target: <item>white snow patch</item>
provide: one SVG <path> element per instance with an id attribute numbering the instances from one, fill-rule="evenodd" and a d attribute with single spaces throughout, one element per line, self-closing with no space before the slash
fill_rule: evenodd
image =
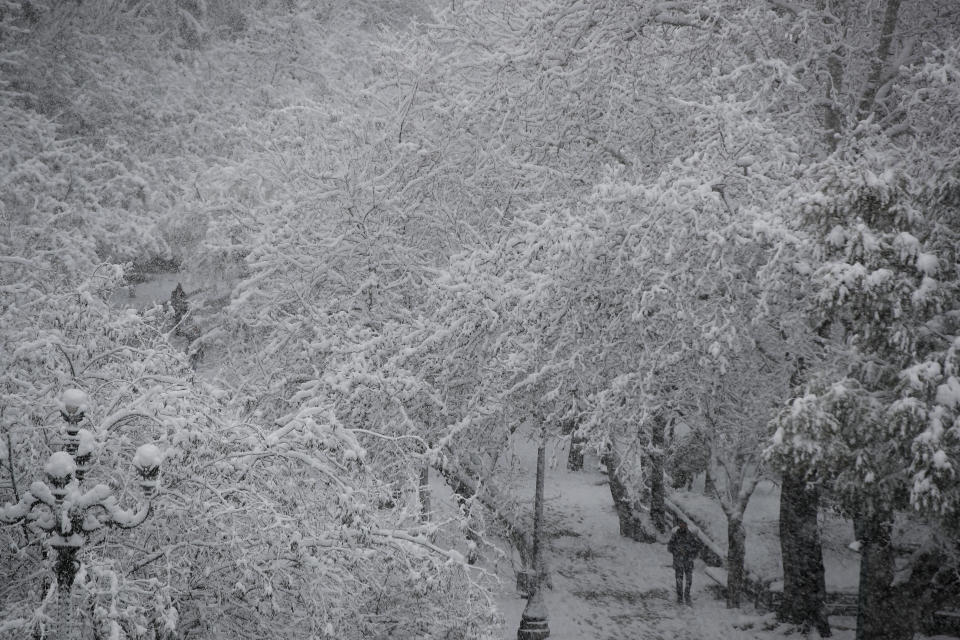
<path id="1" fill-rule="evenodd" d="M 935 452 L 932 457 L 932 461 L 935 468 L 942 469 L 950 469 L 951 465 L 948 459 L 946 452 L 941 449 Z"/>
<path id="2" fill-rule="evenodd" d="M 133 461 L 134 466 L 138 468 L 150 468 L 157 467 L 162 463 L 163 457 L 163 453 L 157 445 L 149 443 L 140 446 L 136 451 Z"/>
<path id="3" fill-rule="evenodd" d="M 866 287 L 878 287 L 888 282 L 892 279 L 894 274 L 891 270 L 884 268 L 880 268 L 870 273 L 865 280 Z"/>
<path id="4" fill-rule="evenodd" d="M 76 411 L 86 411 L 88 408 L 88 396 L 83 390 L 72 388 L 64 391 L 61 397 L 61 403 L 65 409 L 71 412 Z"/>
<path id="5" fill-rule="evenodd" d="M 882 245 L 879 238 L 865 227 L 861 227 L 861 240 L 865 252 L 872 253 L 881 249 Z"/>
<path id="6" fill-rule="evenodd" d="M 76 470 L 76 465 L 72 456 L 65 452 L 59 451 L 52 454 L 45 465 L 44 470 L 49 476 L 56 478 L 63 478 L 73 474 Z"/>
<path id="7" fill-rule="evenodd" d="M 917 255 L 920 248 L 920 241 L 914 236 L 907 232 L 901 232 L 893 240 L 893 246 L 899 253 L 901 260 L 905 260 L 909 257 Z"/>
<path id="8" fill-rule="evenodd" d="M 901 379 L 905 380 L 913 390 L 921 390 L 927 382 L 937 379 L 941 376 L 941 367 L 939 363 L 934 361 L 928 361 L 913 365 L 903 370 L 900 374 Z"/>
<path id="9" fill-rule="evenodd" d="M 944 431 L 943 418 L 945 410 L 942 406 L 936 406 L 930 411 L 927 425 L 927 429 L 917 437 L 918 441 L 930 444 L 939 442 Z"/>
<path id="10" fill-rule="evenodd" d="M 94 434 L 90 431 L 86 429 L 80 429 L 77 434 L 78 438 L 78 446 L 77 455 L 81 456 L 89 454 L 93 452 L 96 446 L 96 442 Z"/>
<path id="11" fill-rule="evenodd" d="M 920 287 L 912 294 L 911 299 L 914 304 L 923 304 L 938 288 L 938 282 L 934 279 L 928 276 L 923 276 Z"/>
<path id="12" fill-rule="evenodd" d="M 774 446 L 779 446 L 783 444 L 784 438 L 784 431 L 782 427 L 778 427 L 773 436 L 772 441 Z"/>
<path id="13" fill-rule="evenodd" d="M 937 404 L 942 405 L 950 409 L 956 409 L 960 403 L 960 380 L 953 376 L 951 376 L 942 384 L 938 386 L 936 394 L 936 400 Z"/>
<path id="14" fill-rule="evenodd" d="M 917 270 L 926 276 L 933 276 L 937 274 L 939 270 L 939 261 L 936 255 L 928 253 L 921 253 L 917 255 L 916 262 L 916 266 Z"/>
<path id="15" fill-rule="evenodd" d="M 842 226 L 836 225 L 826 237 L 826 242 L 830 245 L 836 248 L 842 248 L 846 242 L 846 234 L 844 229 Z"/>

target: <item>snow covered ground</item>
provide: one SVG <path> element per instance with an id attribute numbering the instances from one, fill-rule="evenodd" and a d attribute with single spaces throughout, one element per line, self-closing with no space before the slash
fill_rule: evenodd
<path id="1" fill-rule="evenodd" d="M 111 298 L 111 303 L 117 307 L 132 307 L 141 310 L 153 304 L 166 302 L 170 300 L 171 294 L 179 282 L 184 282 L 185 275 L 177 273 L 162 272 L 158 273 L 147 274 L 146 279 L 141 282 L 117 289 Z"/>
<path id="2" fill-rule="evenodd" d="M 744 515 L 747 535 L 745 560 L 747 569 L 764 581 L 778 580 L 783 576 L 779 543 L 779 487 L 767 481 L 760 484 L 749 502 Z M 829 592 L 856 593 L 859 569 L 859 555 L 848 547 L 855 540 L 851 522 L 835 514 L 821 512 L 821 525 L 826 586 Z M 704 527 L 705 533 L 723 549 L 727 547 L 726 520 L 718 502 L 695 489 L 694 491 L 674 491 L 670 498 Z"/>
<path id="3" fill-rule="evenodd" d="M 799 637 L 794 627 L 778 624 L 772 612 L 758 611 L 748 604 L 739 610 L 728 610 L 717 597 L 701 561 L 697 560 L 692 606 L 676 605 L 671 557 L 665 548 L 666 536 L 657 544 L 641 544 L 619 536 L 617 519 L 605 475 L 600 472 L 596 457 L 588 455 L 583 472 L 566 471 L 564 450 L 557 449 L 548 465 L 545 492 L 546 560 L 552 576 L 553 588 L 544 592 L 552 638 L 558 640 L 654 640 L 705 640 L 710 638 L 771 640 Z M 504 618 L 503 639 L 514 640 L 526 600 L 515 591 L 515 575 L 508 561 L 495 565 L 502 582 L 497 601 Z M 530 442 L 516 444 L 517 465 L 513 480 L 517 494 L 532 502 L 534 488 L 535 448 Z M 855 619 L 846 617 L 832 617 L 833 637 L 839 640 L 853 640 Z M 769 492 L 760 502 L 774 500 Z M 814 630 L 809 637 L 820 638 Z"/>
<path id="4" fill-rule="evenodd" d="M 640 639 L 771 638 L 779 634 L 763 629 L 771 617 L 750 610 L 730 611 L 713 594 L 700 561 L 693 585 L 693 606 L 678 605 L 675 601 L 673 569 L 664 539 L 661 544 L 636 543 L 619 535 L 617 519 L 605 475 L 600 472 L 594 458 L 588 457 L 584 472 L 569 472 L 560 463 L 548 469 L 545 492 L 548 541 L 546 559 L 552 574 L 553 588 L 544 592 L 552 638 L 560 640 L 603 639 Z M 503 638 L 514 639 L 526 600 L 516 593 L 513 574 L 502 571 L 503 587 L 498 599 L 505 619 Z M 527 464 L 529 484 L 533 488 L 533 464 Z"/>

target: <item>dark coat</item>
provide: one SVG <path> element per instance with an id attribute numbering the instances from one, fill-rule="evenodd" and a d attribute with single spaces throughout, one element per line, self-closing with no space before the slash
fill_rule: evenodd
<path id="1" fill-rule="evenodd" d="M 678 528 L 673 534 L 668 544 L 668 550 L 673 556 L 673 562 L 674 566 L 688 566 L 692 565 L 695 558 L 700 552 L 701 548 L 701 542 L 693 533 L 686 529 Z"/>

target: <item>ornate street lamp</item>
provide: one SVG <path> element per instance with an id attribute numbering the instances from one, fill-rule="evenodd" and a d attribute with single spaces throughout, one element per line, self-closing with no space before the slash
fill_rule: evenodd
<path id="1" fill-rule="evenodd" d="M 49 544 L 57 553 L 55 571 L 59 587 L 67 591 L 72 587 L 77 569 L 76 556 L 86 541 L 89 534 L 106 526 L 129 529 L 139 526 L 147 519 L 152 511 L 152 498 L 155 493 L 161 456 L 156 445 L 149 444 L 140 446 L 135 457 L 135 466 L 141 477 L 141 486 L 148 500 L 133 510 L 126 510 L 121 507 L 117 498 L 107 485 L 99 484 L 84 492 L 76 475 L 78 468 L 73 456 L 63 451 L 52 453 L 45 466 L 46 482 L 34 481 L 28 491 L 16 505 L 7 504 L 0 508 L 0 521 L 4 524 L 16 524 L 24 521 L 49 534 Z"/>
<path id="2" fill-rule="evenodd" d="M 65 450 L 52 453 L 44 467 L 46 481 L 34 481 L 17 504 L 0 506 L 0 524 L 14 524 L 26 522 L 28 527 L 45 533 L 50 547 L 57 553 L 54 571 L 57 580 L 59 599 L 51 638 L 73 637 L 69 599 L 79 566 L 77 557 L 91 534 L 105 527 L 132 529 L 144 523 L 152 512 L 152 500 L 159 486 L 159 475 L 163 454 L 155 444 L 146 444 L 139 447 L 134 455 L 133 464 L 140 478 L 140 485 L 146 500 L 130 511 L 121 507 L 119 499 L 106 484 L 98 484 L 86 491 L 80 486 L 94 453 L 96 442 L 92 432 L 78 427 L 88 406 L 86 394 L 78 389 L 70 389 L 63 393 L 60 404 L 61 414 L 66 424 Z"/>

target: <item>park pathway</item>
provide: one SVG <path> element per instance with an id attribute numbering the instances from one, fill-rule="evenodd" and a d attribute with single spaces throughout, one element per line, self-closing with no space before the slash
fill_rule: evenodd
<path id="1" fill-rule="evenodd" d="M 675 602 L 673 570 L 664 535 L 660 544 L 643 544 L 619 536 L 617 519 L 605 475 L 598 467 L 596 458 L 589 455 L 583 471 L 568 472 L 558 451 L 557 464 L 548 467 L 545 493 L 546 557 L 554 587 L 544 592 L 552 640 L 658 640 L 761 639 L 782 638 L 784 634 L 764 628 L 771 617 L 759 614 L 726 609 L 723 602 L 715 599 L 702 563 L 698 559 L 692 592 L 693 606 L 680 605 Z M 525 600 L 515 592 L 512 572 L 500 571 L 504 581 L 498 602 L 505 620 L 503 639 L 514 640 Z M 520 444 L 518 451 L 520 471 L 511 479 L 518 494 L 526 494 L 526 483 L 532 500 L 533 476 L 535 451 Z"/>

